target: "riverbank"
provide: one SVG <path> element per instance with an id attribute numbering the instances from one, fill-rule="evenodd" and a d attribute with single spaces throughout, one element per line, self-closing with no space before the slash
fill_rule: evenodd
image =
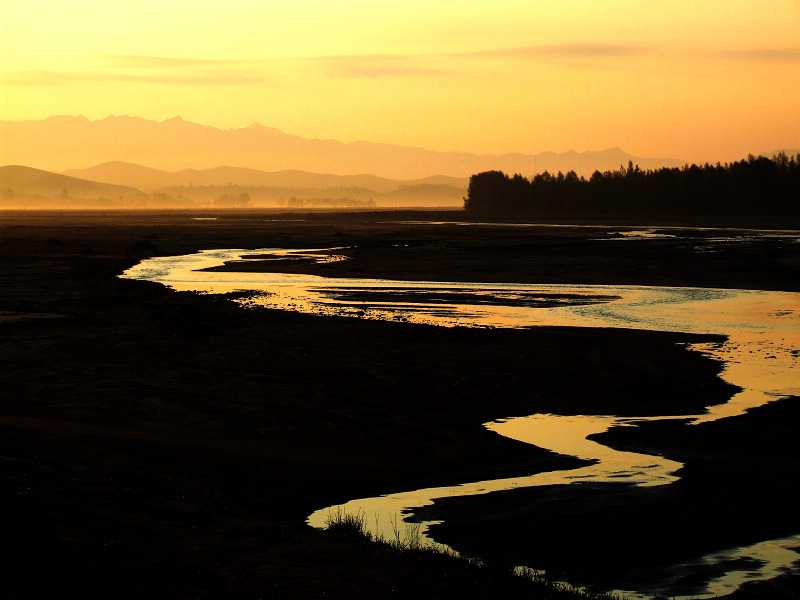
<path id="1" fill-rule="evenodd" d="M 352 261 L 313 267 L 323 271 L 394 278 L 582 282 L 588 276 L 613 282 L 796 290 L 800 244 L 747 241 L 698 253 L 697 242 L 669 246 L 658 240 L 597 241 L 597 232 L 378 222 L 372 215 L 294 221 L 269 215 L 231 213 L 206 222 L 178 212 L 157 214 L 85 213 L 0 213 L 0 361 L 3 497 L 19 595 L 42 586 L 80 590 L 83 596 L 152 597 L 397 597 L 497 596 L 499 590 L 463 575 L 398 573 L 393 557 L 377 556 L 361 544 L 313 531 L 303 523 L 312 510 L 360 496 L 566 467 L 577 462 L 484 432 L 481 423 L 496 418 L 543 411 L 634 413 L 644 408 L 657 414 L 692 411 L 731 392 L 715 375 L 720 366 L 675 344 L 695 338 L 635 331 L 538 329 L 529 331 L 444 330 L 430 327 L 242 309 L 223 299 L 171 292 L 158 285 L 117 279 L 117 275 L 146 256 L 180 254 L 203 248 L 312 247 L 348 246 Z M 764 437 L 780 432 L 785 415 L 766 418 Z M 689 534 L 678 542 L 683 549 L 701 548 L 707 539 Z M 783 527 L 783 511 L 763 511 L 773 525 Z M 792 453 L 781 447 L 784 468 L 796 468 Z M 470 527 L 452 534 L 469 546 Z M 559 537 L 558 527 L 544 525 L 552 540 Z M 708 499 L 708 509 L 723 503 L 718 495 Z M 527 591 L 502 589 L 511 597 Z"/>

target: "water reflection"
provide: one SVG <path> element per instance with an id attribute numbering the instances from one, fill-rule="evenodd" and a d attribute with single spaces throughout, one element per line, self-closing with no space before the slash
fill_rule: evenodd
<path id="1" fill-rule="evenodd" d="M 615 481 L 644 486 L 663 485 L 675 480 L 679 463 L 657 456 L 617 451 L 587 439 L 592 434 L 653 419 L 680 419 L 695 424 L 733 416 L 781 397 L 800 394 L 800 380 L 797 376 L 800 357 L 800 293 L 641 286 L 485 284 L 465 282 L 415 282 L 273 273 L 208 271 L 225 263 L 261 262 L 272 266 L 284 261 L 344 261 L 335 251 L 266 249 L 258 250 L 213 250 L 191 255 L 148 259 L 125 272 L 123 277 L 156 281 L 175 289 L 211 293 L 247 292 L 235 300 L 246 307 L 264 307 L 310 313 L 455 326 L 520 328 L 533 326 L 610 327 L 725 335 L 725 342 L 689 346 L 725 364 L 721 378 L 743 390 L 726 403 L 709 407 L 701 414 L 638 418 L 622 418 L 606 415 L 538 415 L 500 419 L 485 425 L 490 431 L 560 453 L 590 460 L 590 465 L 577 469 L 413 491 L 351 501 L 343 507 L 348 512 L 364 511 L 372 529 L 390 538 L 410 509 L 430 504 L 436 498 L 474 495 L 526 486 Z M 800 545 L 799 536 L 700 557 L 696 564 L 708 563 L 740 565 L 708 584 L 705 593 L 726 594 L 746 580 L 765 579 L 792 565 L 798 556 L 786 548 Z M 309 524 L 322 528 L 331 508 L 325 507 L 310 516 Z M 630 598 L 650 596 L 625 591 Z M 430 523 L 422 526 L 423 537 Z"/>

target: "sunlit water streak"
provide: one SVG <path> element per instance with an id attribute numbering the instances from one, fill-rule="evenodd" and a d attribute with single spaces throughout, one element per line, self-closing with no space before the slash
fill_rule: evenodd
<path id="1" fill-rule="evenodd" d="M 227 262 L 252 260 L 332 262 L 345 259 L 329 252 L 274 249 L 256 250 L 212 250 L 184 256 L 147 259 L 125 272 L 122 277 L 160 282 L 176 290 L 209 293 L 247 292 L 236 301 L 249 308 L 258 306 L 309 313 L 456 326 L 520 328 L 534 326 L 609 327 L 724 335 L 728 339 L 719 343 L 694 344 L 689 347 L 724 363 L 723 380 L 743 389 L 726 403 L 709 407 L 702 414 L 627 418 L 604 415 L 537 415 L 500 419 L 484 425 L 498 434 L 567 455 L 592 460 L 592 464 L 576 469 L 404 492 L 350 501 L 341 507 L 347 513 L 364 513 L 371 531 L 392 539 L 412 509 L 427 505 L 437 498 L 461 497 L 523 487 L 588 482 L 623 482 L 640 486 L 664 485 L 676 480 L 674 473 L 682 464 L 654 455 L 618 451 L 587 439 L 610 428 L 659 419 L 681 419 L 695 424 L 741 414 L 746 410 L 789 395 L 800 395 L 798 369 L 800 342 L 800 293 L 642 286 L 486 284 L 463 282 L 421 282 L 264 273 L 201 271 Z M 800 535 L 702 556 L 694 564 L 719 563 L 748 557 L 747 568 L 733 569 L 692 593 L 723 595 L 737 588 L 742 582 L 773 577 L 797 563 Z M 324 507 L 308 517 L 310 525 L 323 528 L 333 507 Z M 650 598 L 649 592 L 621 591 L 630 598 Z M 420 530 L 424 540 L 430 523 L 423 523 Z"/>

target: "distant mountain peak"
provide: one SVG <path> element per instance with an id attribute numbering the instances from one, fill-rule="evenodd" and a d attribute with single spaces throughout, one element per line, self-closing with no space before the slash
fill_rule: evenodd
<path id="1" fill-rule="evenodd" d="M 531 176 L 546 170 L 552 172 L 573 170 L 587 177 L 594 171 L 615 169 L 631 160 L 644 169 L 683 165 L 684 161 L 636 157 L 616 148 L 600 151 L 527 154 L 479 155 L 466 152 L 442 152 L 395 144 L 361 141 L 346 143 L 332 139 L 309 139 L 255 122 L 244 128 L 221 129 L 188 121 L 178 116 L 159 122 L 138 117 L 110 115 L 102 120 L 92 121 L 84 117 L 59 116 L 37 121 L 0 121 L 0 164 L 27 164 L 55 171 L 84 168 L 113 160 L 149 166 L 173 172 L 188 168 L 205 169 L 224 164 L 270 172 L 294 170 L 341 175 L 369 174 L 391 179 L 410 180 L 439 175 L 463 178 L 482 171 L 497 170 Z"/>
<path id="2" fill-rule="evenodd" d="M 177 116 L 172 117 L 161 122 L 162 124 L 169 123 L 182 123 L 186 121 L 179 115 L 175 115 Z"/>

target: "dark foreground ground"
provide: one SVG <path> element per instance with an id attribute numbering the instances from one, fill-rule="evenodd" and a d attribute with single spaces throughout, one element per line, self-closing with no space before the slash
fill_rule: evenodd
<path id="1" fill-rule="evenodd" d="M 351 246 L 352 261 L 316 267 L 333 274 L 447 280 L 662 284 L 800 290 L 800 245 L 777 239 L 727 246 L 709 241 L 597 241 L 607 234 L 597 230 L 386 223 L 419 215 L 307 216 L 308 221 L 278 221 L 274 214 L 232 213 L 213 221 L 194 221 L 195 213 L 0 213 L 0 521 L 5 562 L 0 565 L 0 589 L 7 597 L 35 597 L 72 592 L 88 598 L 217 598 L 532 597 L 528 586 L 446 561 L 418 561 L 345 536 L 312 530 L 303 521 L 315 509 L 359 497 L 565 467 L 578 462 L 495 436 L 480 426 L 487 420 L 537 412 L 643 414 L 691 413 L 732 393 L 715 375 L 720 366 L 681 347 L 692 336 L 616 330 L 539 329 L 520 331 L 449 329 L 242 309 L 225 299 L 172 292 L 158 285 L 115 277 L 143 257 L 186 253 L 201 248 Z M 615 442 L 659 451 L 687 462 L 680 485 L 646 491 L 597 488 L 589 496 L 563 491 L 526 491 L 445 503 L 433 507 L 449 520 L 440 528 L 442 539 L 468 554 L 483 554 L 499 564 L 525 557 L 561 572 L 580 562 L 633 579 L 659 559 L 682 559 L 714 547 L 717 540 L 734 544 L 797 533 L 797 403 L 787 399 L 740 417 L 698 427 L 691 436 L 665 425 Z M 743 591 L 738 597 L 797 597 L 797 578 Z"/>

